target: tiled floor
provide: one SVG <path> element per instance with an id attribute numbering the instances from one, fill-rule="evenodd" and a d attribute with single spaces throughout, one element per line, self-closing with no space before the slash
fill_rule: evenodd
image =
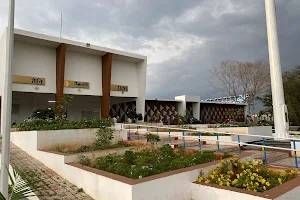
<path id="1" fill-rule="evenodd" d="M 85 200 L 92 200 L 92 198 L 86 194 L 74 185 L 58 175 L 53 171 L 37 160 L 32 157 L 28 154 L 13 144 L 11 142 L 11 152 L 10 156 L 11 164 L 15 165 L 23 169 L 29 169 L 35 172 L 36 174 L 41 180 L 40 184 L 44 189 L 38 192 L 37 191 L 37 195 L 40 200 L 72 200 L 76 199 Z M 1 150 L 2 141 L 0 138 L 0 148 Z"/>

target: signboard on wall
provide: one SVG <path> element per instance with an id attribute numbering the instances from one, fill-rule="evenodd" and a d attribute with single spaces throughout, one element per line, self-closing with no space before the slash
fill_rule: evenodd
<path id="1" fill-rule="evenodd" d="M 75 88 L 80 88 L 89 89 L 89 82 L 75 81 L 69 80 L 65 80 L 64 83 L 64 87 Z"/>
<path id="2" fill-rule="evenodd" d="M 36 77 L 26 76 L 13 75 L 12 78 L 12 83 L 24 84 L 37 85 L 45 85 L 45 78 Z"/>
<path id="3" fill-rule="evenodd" d="M 128 86 L 121 85 L 117 85 L 111 84 L 111 89 L 109 90 L 114 91 L 128 92 Z"/>

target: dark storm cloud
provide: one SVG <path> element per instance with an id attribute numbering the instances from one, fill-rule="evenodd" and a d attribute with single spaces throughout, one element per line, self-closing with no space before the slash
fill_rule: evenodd
<path id="1" fill-rule="evenodd" d="M 176 95 L 186 94 L 199 95 L 203 98 L 214 97 L 218 95 L 208 83 L 210 68 L 217 65 L 223 60 L 234 60 L 249 61 L 262 59 L 268 62 L 268 54 L 264 4 L 264 0 L 138 0 L 87 0 L 83 1 L 77 0 L 16 0 L 16 27 L 32 31 L 58 36 L 60 31 L 60 14 L 62 1 L 63 21 L 63 37 L 142 54 L 148 56 L 147 96 L 153 98 L 172 98 Z M 287 70 L 300 63 L 300 13 L 300 0 L 276 0 L 282 68 Z M 7 5 L 3 0 L 0 4 L 0 32 L 4 29 L 6 23 Z"/>

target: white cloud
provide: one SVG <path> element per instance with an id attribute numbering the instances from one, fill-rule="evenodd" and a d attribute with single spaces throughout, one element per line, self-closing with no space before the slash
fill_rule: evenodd
<path id="1" fill-rule="evenodd" d="M 142 45 L 147 46 L 136 51 L 136 53 L 140 53 L 148 56 L 149 65 L 150 64 L 156 64 L 169 60 L 173 58 L 177 58 L 177 59 L 184 55 L 184 53 L 188 51 L 192 48 L 197 47 L 204 44 L 204 39 L 193 35 L 178 33 L 172 32 L 168 32 L 168 31 L 161 34 L 164 34 L 160 37 L 158 37 L 153 39 L 149 39 L 142 41 Z"/>
<path id="2" fill-rule="evenodd" d="M 198 6 L 185 10 L 176 20 L 176 22 L 183 23 L 189 23 L 193 22 L 200 16 L 201 12 L 203 9 L 199 4 Z"/>

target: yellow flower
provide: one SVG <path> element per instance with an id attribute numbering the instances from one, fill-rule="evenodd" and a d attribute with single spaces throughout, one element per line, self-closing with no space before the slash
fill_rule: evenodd
<path id="1" fill-rule="evenodd" d="M 230 186 L 230 182 L 227 182 L 226 185 L 229 186 Z"/>
<path id="2" fill-rule="evenodd" d="M 266 190 L 266 188 L 267 187 L 263 186 L 263 189 Z"/>
<path id="3" fill-rule="evenodd" d="M 243 164 L 241 167 L 243 170 L 245 168 Z"/>
<path id="4" fill-rule="evenodd" d="M 215 176 L 214 175 L 210 175 L 210 176 L 213 180 Z"/>
<path id="5" fill-rule="evenodd" d="M 266 182 L 266 186 L 270 186 L 270 183 L 268 182 Z"/>
<path id="6" fill-rule="evenodd" d="M 212 175 L 216 175 L 217 173 L 218 172 L 214 170 L 212 173 L 214 174 Z"/>
<path id="7" fill-rule="evenodd" d="M 202 182 L 203 181 L 203 177 L 201 175 L 198 179 L 198 182 Z"/>
<path id="8" fill-rule="evenodd" d="M 238 174 L 236 174 L 236 175 L 239 180 L 240 175 Z"/>
<path id="9" fill-rule="evenodd" d="M 255 189 L 252 190 L 255 192 L 257 192 L 257 190 Z"/>
<path id="10" fill-rule="evenodd" d="M 253 180 L 254 180 L 254 176 L 251 176 L 250 179 Z"/>
<path id="11" fill-rule="evenodd" d="M 265 179 L 261 179 L 260 181 L 263 185 L 266 181 Z"/>
<path id="12" fill-rule="evenodd" d="M 219 185 L 222 186 L 223 184 L 222 180 L 221 182 L 220 180 Z"/>
<path id="13" fill-rule="evenodd" d="M 233 185 L 237 183 L 238 181 L 238 179 L 234 179 L 232 182 Z"/>
<path id="14" fill-rule="evenodd" d="M 208 179 L 204 182 L 207 184 L 211 183 L 210 182 L 210 180 Z"/>
<path id="15" fill-rule="evenodd" d="M 219 183 L 221 180 L 219 177 L 218 179 Z"/>
<path id="16" fill-rule="evenodd" d="M 259 169 L 257 167 L 256 172 L 259 172 Z"/>
<path id="17" fill-rule="evenodd" d="M 280 178 L 278 178 L 278 181 L 281 185 L 282 183 L 282 179 Z"/>

